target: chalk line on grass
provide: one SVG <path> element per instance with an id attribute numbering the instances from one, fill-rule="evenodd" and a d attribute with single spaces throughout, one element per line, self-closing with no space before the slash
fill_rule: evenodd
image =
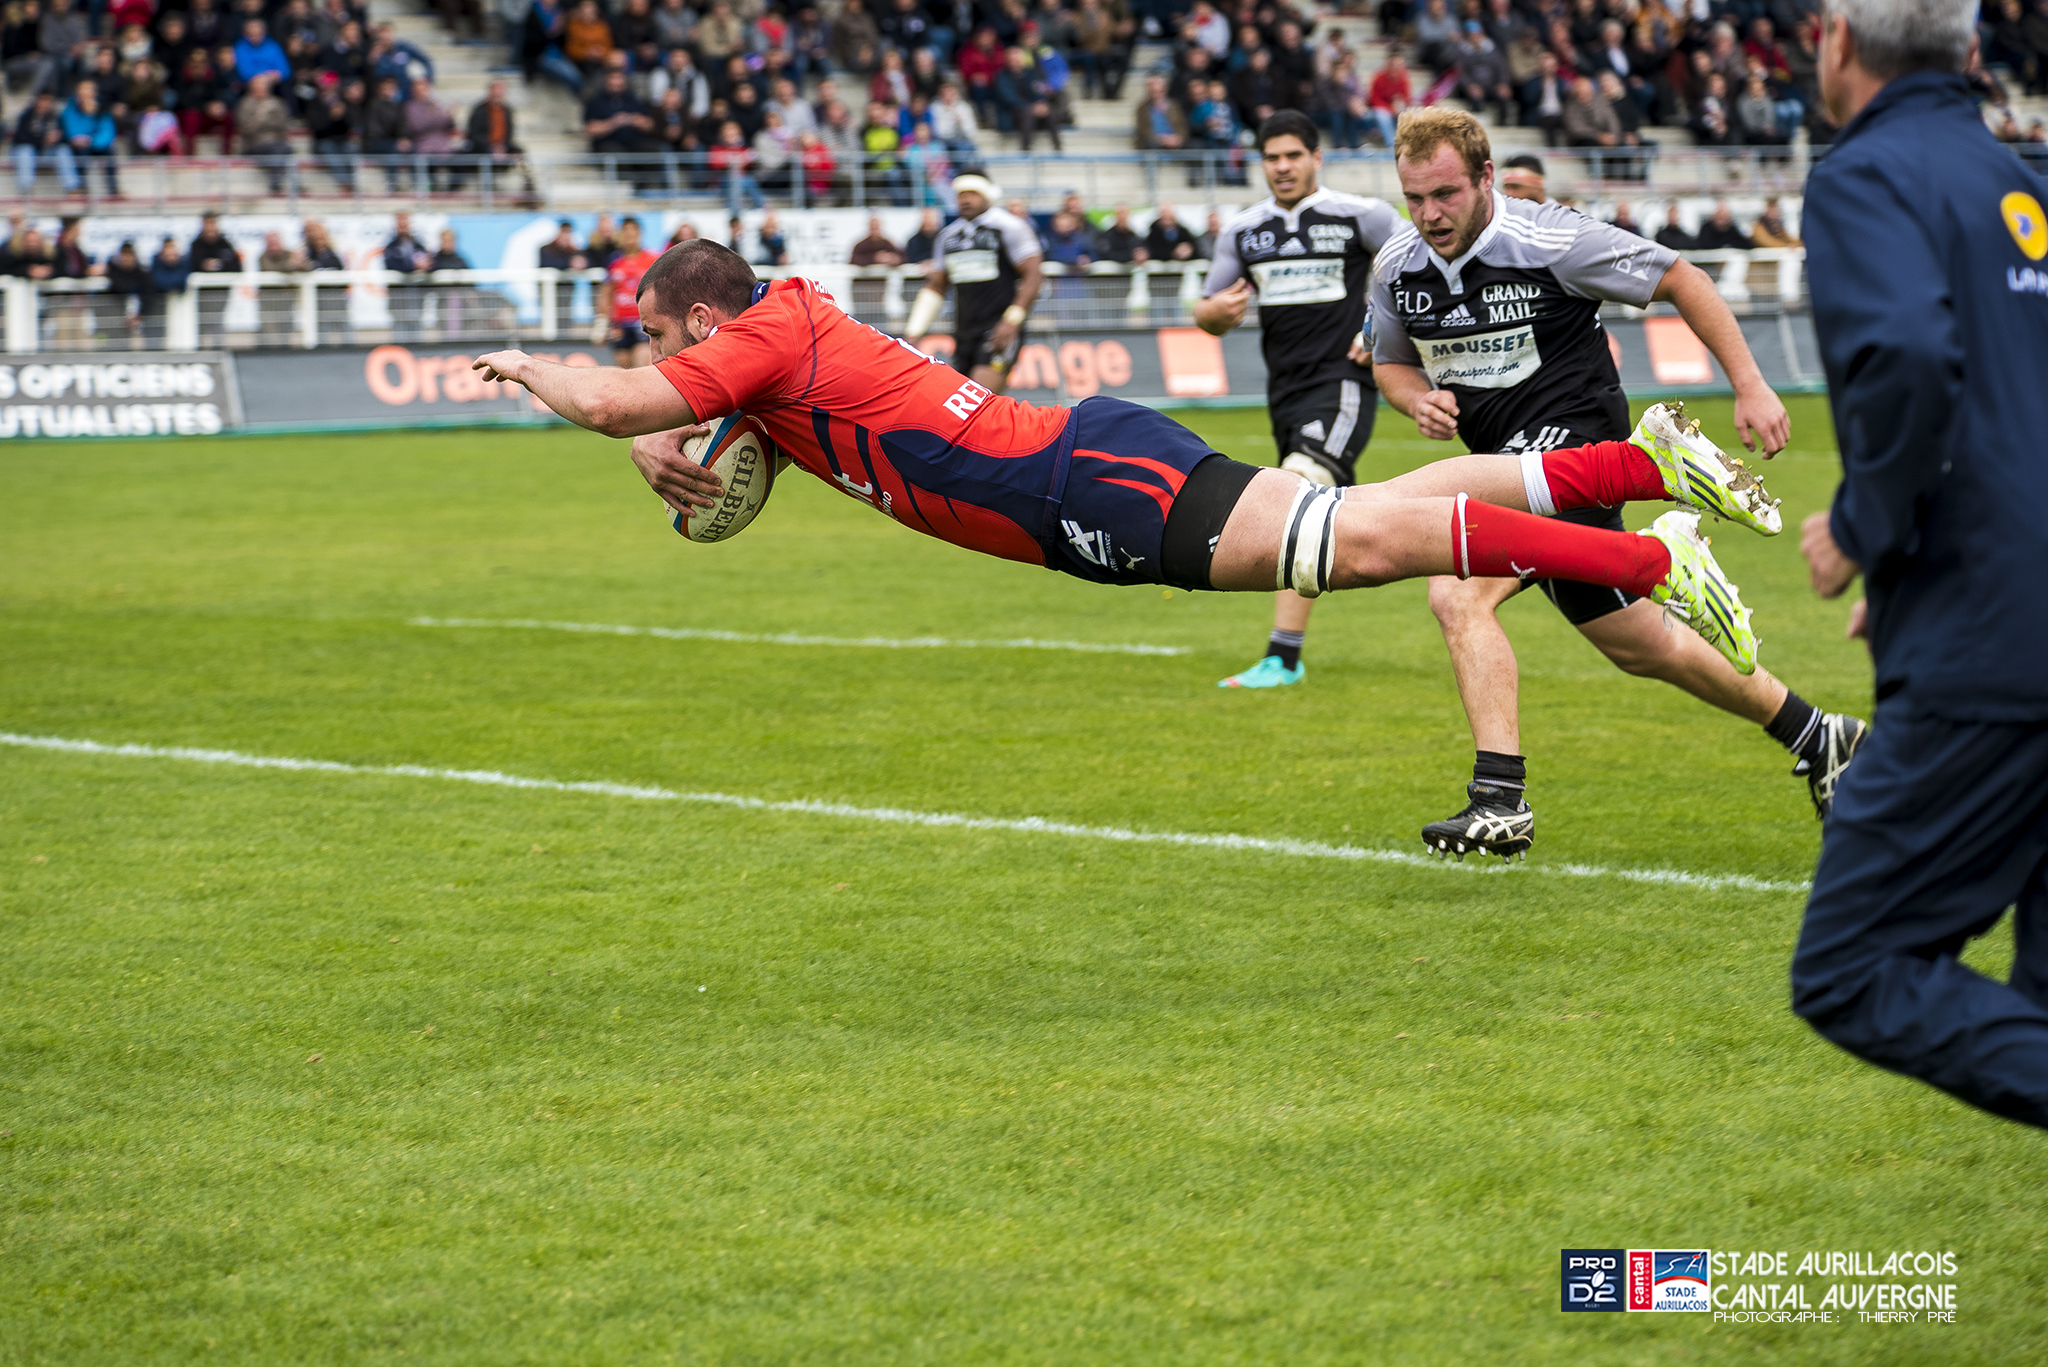
<path id="1" fill-rule="evenodd" d="M 174 760 L 248 768 L 349 775 L 422 778 L 506 788 L 582 794 L 636 800 L 712 805 L 759 812 L 798 814 L 883 824 L 1010 832 L 1061 837 L 1249 852 L 1287 857 L 1395 864 L 1414 868 L 1620 881 L 1710 890 L 1734 890 L 1767 893 L 1804 893 L 1809 885 L 1734 874 L 1706 874 L 1666 869 L 1618 868 L 1579 864 L 1504 866 L 1467 866 L 1407 852 L 1275 837 L 1142 830 L 1061 822 L 1038 817 L 1002 818 L 808 800 L 772 800 L 721 793 L 599 781 L 567 781 L 514 775 L 492 770 L 463 770 L 411 765 L 357 765 L 335 761 L 250 754 L 231 750 L 104 743 L 87 740 L 0 732 L 0 745 L 90 755 Z"/>
<path id="2" fill-rule="evenodd" d="M 1191 648 L 1134 643 L 1098 643 L 1028 638 L 989 640 L 924 637 L 907 638 L 810 636 L 791 633 L 762 634 L 706 629 L 647 627 L 610 624 L 562 622 L 533 619 L 481 619 L 414 617 L 406 624 L 420 627 L 547 630 L 575 633 L 791 646 L 899 649 L 1021 649 L 1149 656 L 1181 656 L 1193 653 Z"/>

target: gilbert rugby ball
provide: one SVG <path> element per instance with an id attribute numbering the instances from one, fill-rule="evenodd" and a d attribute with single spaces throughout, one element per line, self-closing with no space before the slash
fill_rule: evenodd
<path id="1" fill-rule="evenodd" d="M 713 508 L 693 508 L 688 516 L 671 511 L 671 524 L 679 534 L 695 542 L 708 543 L 726 539 L 747 527 L 767 501 L 777 469 L 777 451 L 772 440 L 743 415 L 735 414 L 716 421 L 708 434 L 687 440 L 681 448 L 684 457 L 715 470 L 725 490 Z"/>

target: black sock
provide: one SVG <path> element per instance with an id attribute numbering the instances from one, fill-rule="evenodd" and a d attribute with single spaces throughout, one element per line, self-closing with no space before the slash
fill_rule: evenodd
<path id="1" fill-rule="evenodd" d="M 1519 793 L 1526 789 L 1526 762 L 1524 756 L 1477 750 L 1472 780 Z"/>
<path id="2" fill-rule="evenodd" d="M 1792 753 L 1801 758 L 1811 760 L 1816 758 L 1823 738 L 1821 724 L 1822 712 L 1788 689 L 1786 701 L 1773 719 L 1765 727 L 1767 733 Z"/>
<path id="3" fill-rule="evenodd" d="M 1297 631 L 1284 631 L 1275 629 L 1269 638 L 1268 656 L 1278 656 L 1284 667 L 1290 671 L 1298 667 L 1306 633 Z"/>

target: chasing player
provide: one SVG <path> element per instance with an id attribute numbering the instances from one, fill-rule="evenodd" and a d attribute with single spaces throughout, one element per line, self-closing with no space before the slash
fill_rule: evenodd
<path id="1" fill-rule="evenodd" d="M 1603 299 L 1641 306 L 1669 300 L 1717 359 L 1734 387 L 1736 428 L 1774 454 L 1789 438 L 1786 411 L 1762 378 L 1735 321 L 1706 274 L 1663 247 L 1560 206 L 1505 198 L 1495 189 L 1486 132 L 1472 115 L 1439 107 L 1405 112 L 1396 133 L 1397 168 L 1412 222 L 1384 246 L 1375 265 L 1372 307 L 1375 373 L 1384 395 L 1431 439 L 1463 438 L 1470 449 L 1516 453 L 1533 462 L 1545 451 L 1628 435 L 1628 407 L 1598 310 Z M 1825 817 L 1837 778 L 1865 732 L 1856 718 L 1822 713 L 1765 671 L 1739 672 L 1689 632 L 1668 630 L 1656 605 L 1612 588 L 1539 575 L 1432 582 L 1429 600 L 1442 626 L 1477 751 L 1465 810 L 1424 828 L 1424 843 L 1442 854 L 1473 846 L 1504 855 L 1526 849 L 1534 836 L 1518 724 L 1516 660 L 1495 613 L 1533 579 L 1573 625 L 1615 664 L 1630 673 L 1664 680 L 1760 726 L 1795 755 L 1817 811 Z M 1618 530 L 1623 524 L 1616 506 L 1557 513 L 1566 520 Z M 1649 411 L 1631 440 L 1643 445 L 1660 431 L 1662 407 Z"/>
<path id="2" fill-rule="evenodd" d="M 1490 454 L 1449 459 L 1381 485 L 1325 490 L 1287 471 L 1243 465 L 1217 453 L 1186 428 L 1147 408 L 1098 395 L 1072 408 L 1037 408 L 999 395 L 845 313 L 811 280 L 758 283 L 743 257 L 703 239 L 669 249 L 643 279 L 639 304 L 658 363 L 633 370 L 558 365 L 511 349 L 477 359 L 487 378 L 518 382 L 572 423 L 609 435 L 634 438 L 633 461 L 673 510 L 712 506 L 721 491 L 717 475 L 679 452 L 701 417 L 747 412 L 798 466 L 898 522 L 962 547 L 1108 584 L 1162 583 L 1192 589 L 1318 593 L 1425 575 L 1552 576 L 1602 584 L 1671 605 L 1744 670 L 1756 668 L 1747 610 L 1697 534 L 1697 512 L 1669 512 L 1642 534 L 1583 527 L 1518 511 L 1530 505 L 1603 506 L 1638 499 L 1683 501 L 1766 531 L 1776 508 L 1702 437 L 1652 438 L 1647 449 L 1616 441 L 1524 458 Z"/>
<path id="3" fill-rule="evenodd" d="M 1204 299 L 1193 310 L 1197 326 L 1219 337 L 1241 324 L 1255 295 L 1260 309 L 1260 342 L 1268 374 L 1268 405 L 1279 465 L 1320 486 L 1354 485 L 1356 460 L 1370 438 L 1378 406 L 1365 330 L 1372 256 L 1403 222 L 1386 202 L 1332 191 L 1319 186 L 1322 157 L 1315 123 L 1295 109 L 1270 115 L 1258 128 L 1258 145 L 1271 196 L 1234 216 L 1218 235 Z M 1306 675 L 1300 656 L 1312 601 L 1288 590 L 1277 595 L 1274 624 L 1265 657 L 1219 686 L 1265 689 L 1297 683 Z"/>
<path id="4" fill-rule="evenodd" d="M 616 364 L 622 368 L 646 366 L 650 358 L 648 339 L 641 325 L 637 302 L 641 279 L 658 258 L 658 254 L 643 247 L 641 226 L 638 218 L 628 217 L 620 225 L 617 241 L 618 253 L 607 268 L 607 287 L 610 293 L 610 343 Z"/>
<path id="5" fill-rule="evenodd" d="M 989 391 L 1002 394 L 1024 338 L 1024 328 L 1043 283 L 1043 250 L 1029 221 L 994 204 L 999 190 L 987 178 L 969 173 L 952 181 L 960 214 L 939 233 L 926 283 L 914 302 L 906 326 L 910 339 L 926 336 L 942 308 L 949 282 L 956 289 L 953 367 Z"/>

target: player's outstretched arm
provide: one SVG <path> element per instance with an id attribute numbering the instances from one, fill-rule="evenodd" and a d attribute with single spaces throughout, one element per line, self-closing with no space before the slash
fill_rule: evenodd
<path id="1" fill-rule="evenodd" d="M 1683 319 L 1720 364 L 1735 392 L 1735 428 L 1749 450 L 1760 448 L 1768 459 L 1789 443 L 1789 417 L 1781 401 L 1766 382 L 1743 337 L 1739 324 L 1705 271 L 1681 259 L 1668 268 L 1652 298 L 1674 304 Z"/>
<path id="2" fill-rule="evenodd" d="M 517 349 L 481 355 L 472 365 L 488 379 L 510 381 L 523 385 L 558 415 L 579 426 L 613 437 L 634 437 L 694 424 L 697 417 L 659 368 L 652 366 L 626 370 L 610 367 L 573 367 L 533 357 Z"/>
<path id="3" fill-rule="evenodd" d="M 1196 326 L 1213 335 L 1223 336 L 1243 322 L 1252 296 L 1250 281 L 1240 278 L 1222 290 L 1199 301 L 1192 312 Z"/>

